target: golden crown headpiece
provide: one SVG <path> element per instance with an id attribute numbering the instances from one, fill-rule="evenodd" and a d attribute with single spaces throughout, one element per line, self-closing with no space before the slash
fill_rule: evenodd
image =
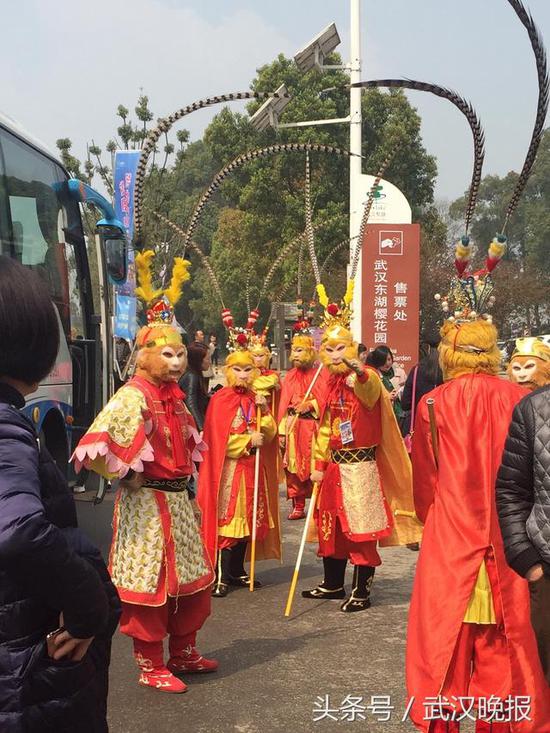
<path id="1" fill-rule="evenodd" d="M 518 356 L 522 356 L 538 358 L 544 361 L 550 361 L 550 345 L 544 342 L 542 338 L 538 337 L 524 337 L 516 339 L 515 346 L 511 359 L 512 359 Z"/>
<path id="2" fill-rule="evenodd" d="M 261 333 L 257 333 L 250 329 L 250 348 L 259 347 L 267 347 L 267 329 L 264 329 Z"/>
<path id="3" fill-rule="evenodd" d="M 458 242 L 455 248 L 455 259 L 454 263 L 457 274 L 452 280 L 449 293 L 443 297 L 439 294 L 435 294 L 435 299 L 440 303 L 444 313 L 449 314 L 448 321 L 466 322 L 482 317 L 492 322 L 491 316 L 487 312 L 493 305 L 495 301 L 492 273 L 502 258 L 506 248 L 506 237 L 498 234 L 492 241 L 489 246 L 484 268 L 475 272 L 469 270 L 473 254 L 473 248 L 469 237 L 465 236 Z"/>
<path id="4" fill-rule="evenodd" d="M 320 326 L 325 330 L 337 325 L 347 329 L 350 324 L 353 311 L 352 306 L 354 286 L 354 279 L 348 280 L 346 291 L 339 305 L 334 302 L 329 302 L 325 287 L 322 283 L 319 283 L 316 288 L 318 295 L 320 304 L 324 310 L 323 317 Z"/>
<path id="5" fill-rule="evenodd" d="M 234 322 L 234 318 L 229 308 L 223 308 L 221 313 L 223 326 L 227 329 L 228 335 L 227 349 L 231 352 L 248 350 L 259 338 L 253 329 L 260 315 L 257 309 L 251 310 L 247 320 L 246 327 L 235 326 Z"/>
<path id="6" fill-rule="evenodd" d="M 293 330 L 293 336 L 303 335 L 306 336 L 311 336 L 311 324 L 309 320 L 305 318 L 300 318 L 302 319 L 296 321 L 293 325 L 292 332 Z"/>

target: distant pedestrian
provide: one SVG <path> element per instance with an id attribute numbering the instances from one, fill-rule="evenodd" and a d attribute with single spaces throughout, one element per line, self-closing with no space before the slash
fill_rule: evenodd
<path id="1" fill-rule="evenodd" d="M 368 365 L 376 368 L 385 387 L 390 394 L 395 416 L 399 421 L 403 414 L 400 399 L 406 380 L 406 375 L 404 369 L 399 365 L 394 362 L 394 357 L 392 351 L 386 346 L 383 345 L 376 348 L 367 355 L 365 362 Z"/>
<path id="2" fill-rule="evenodd" d="M 0 257 L 0 729 L 5 733 L 43 733 L 47 731 L 78 731 L 82 733 L 104 733 L 108 730 L 106 712 L 111 637 L 116 628 L 120 612 L 119 600 L 99 551 L 78 529 L 74 501 L 65 478 L 36 434 L 34 426 L 21 412 L 26 396 L 32 394 L 54 366 L 59 346 L 58 318 L 46 288 L 37 276 L 12 259 Z"/>
<path id="3" fill-rule="evenodd" d="M 216 375 L 218 373 L 219 361 L 219 350 L 218 346 L 217 337 L 215 334 L 211 334 L 209 338 L 209 347 L 211 351 L 210 355 L 212 364 L 215 370 Z"/>
<path id="4" fill-rule="evenodd" d="M 195 421 L 197 427 L 199 431 L 203 430 L 206 411 L 209 401 L 208 392 L 203 375 L 208 369 L 210 365 L 210 358 L 206 345 L 194 344 L 187 349 L 188 363 L 187 369 L 179 382 L 179 386 L 185 393 L 185 403 Z"/>
<path id="5" fill-rule="evenodd" d="M 126 380 L 122 377 L 127 374 L 126 365 L 132 352 L 130 345 L 126 339 L 122 338 L 115 338 L 115 357 L 116 361 L 114 373 L 115 392 L 123 385 Z"/>
<path id="6" fill-rule="evenodd" d="M 414 415 L 419 402 L 423 396 L 443 383 L 443 377 L 439 362 L 438 346 L 440 339 L 439 334 L 432 334 L 421 341 L 421 358 L 419 362 L 410 372 L 406 381 L 401 399 L 401 405 L 403 412 L 401 427 L 403 436 L 409 435 L 414 426 Z"/>

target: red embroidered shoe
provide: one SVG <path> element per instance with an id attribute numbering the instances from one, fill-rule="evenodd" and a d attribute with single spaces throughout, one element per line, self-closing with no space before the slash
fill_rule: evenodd
<path id="1" fill-rule="evenodd" d="M 198 651 L 195 647 L 189 645 L 184 649 L 182 653 L 171 657 L 167 664 L 168 669 L 174 674 L 207 673 L 216 671 L 218 667 L 218 661 L 205 658 Z"/>
<path id="2" fill-rule="evenodd" d="M 290 520 L 298 520 L 303 519 L 307 516 L 304 510 L 297 507 L 296 506 L 288 516 L 289 521 Z"/>
<path id="3" fill-rule="evenodd" d="M 139 679 L 139 684 L 145 686 L 151 687 L 160 691 L 174 694 L 183 693 L 187 690 L 187 686 L 184 682 L 173 675 L 167 667 L 159 667 L 148 671 L 142 670 Z"/>
<path id="4" fill-rule="evenodd" d="M 305 507 L 305 496 L 301 496 L 299 497 L 293 497 L 292 500 L 293 509 L 288 516 L 288 520 L 298 520 L 306 518 Z"/>

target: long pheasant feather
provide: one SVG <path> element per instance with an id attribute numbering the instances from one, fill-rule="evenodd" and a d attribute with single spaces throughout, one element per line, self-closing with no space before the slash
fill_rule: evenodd
<path id="1" fill-rule="evenodd" d="M 545 46 L 541 35 L 531 15 L 520 0 L 508 0 L 514 10 L 527 31 L 535 57 L 539 89 L 535 121 L 529 146 L 524 163 L 506 211 L 502 232 L 504 232 L 508 223 L 518 204 L 529 178 L 543 134 L 545 120 L 548 112 L 550 83 Z"/>
<path id="2" fill-rule="evenodd" d="M 431 93 L 450 102 L 460 110 L 467 120 L 473 136 L 474 160 L 467 205 L 465 213 L 465 229 L 467 234 L 471 223 L 477 200 L 484 158 L 484 133 L 477 115 L 472 105 L 452 90 L 430 83 L 407 79 L 383 79 L 381 80 L 371 80 L 351 85 L 354 87 L 369 88 L 385 87 L 390 88 L 403 88 Z"/>

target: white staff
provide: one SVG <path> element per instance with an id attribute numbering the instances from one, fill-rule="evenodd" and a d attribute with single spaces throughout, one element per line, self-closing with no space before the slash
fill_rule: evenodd
<path id="1" fill-rule="evenodd" d="M 308 531 L 315 507 L 319 489 L 319 485 L 314 482 L 313 488 L 301 541 L 293 575 L 290 587 L 286 606 L 284 614 L 286 618 L 290 615 L 298 578 L 300 568 Z"/>
<path id="2" fill-rule="evenodd" d="M 250 578 L 249 587 L 250 592 L 253 592 L 254 588 L 255 564 L 257 526 L 257 515 L 259 491 L 260 459 L 260 447 L 257 445 L 255 456 L 254 488 L 253 501 L 252 531 L 251 536 Z M 256 416 L 256 430 L 261 433 L 261 406 L 258 404 Z"/>

